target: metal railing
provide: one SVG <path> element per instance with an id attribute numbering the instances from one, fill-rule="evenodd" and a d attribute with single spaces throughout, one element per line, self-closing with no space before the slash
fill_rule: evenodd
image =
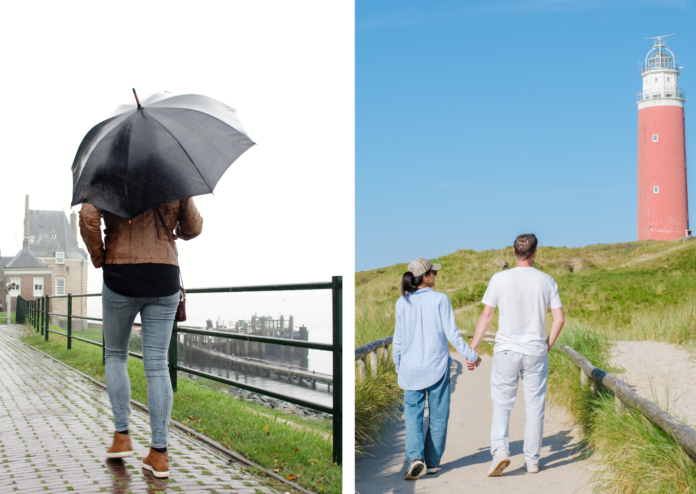
<path id="1" fill-rule="evenodd" d="M 593 393 L 599 393 L 603 386 L 613 391 L 615 396 L 616 409 L 619 413 L 627 406 L 635 408 L 658 427 L 676 440 L 682 448 L 692 456 L 696 458 L 696 431 L 685 425 L 671 415 L 665 412 L 652 402 L 636 394 L 624 381 L 620 380 L 603 370 L 592 365 L 589 360 L 567 345 L 561 345 L 560 349 L 568 355 L 576 366 L 580 368 L 580 379 L 585 384 L 591 380 Z"/>
<path id="2" fill-rule="evenodd" d="M 642 91 L 637 93 L 637 102 L 649 99 L 668 98 L 675 98 L 685 100 L 685 93 L 684 89 L 677 88 L 672 90 L 658 91 Z"/>
<path id="3" fill-rule="evenodd" d="M 674 70 L 679 72 L 679 68 L 672 59 L 671 61 L 657 61 L 645 63 L 641 63 L 639 71 L 640 74 L 653 70 Z"/>
<path id="4" fill-rule="evenodd" d="M 333 459 L 338 465 L 342 463 L 342 302 L 343 295 L 342 277 L 338 275 L 328 282 L 275 285 L 187 289 L 186 294 L 257 292 L 317 290 L 332 290 L 332 318 L 333 338 L 331 344 L 319 343 L 290 339 L 197 329 L 192 327 L 180 326 L 174 321 L 169 347 L 168 360 L 169 372 L 173 390 L 177 391 L 177 371 L 184 372 L 308 408 L 333 415 Z M 238 382 L 180 365 L 178 361 L 178 335 L 184 333 L 261 343 L 332 352 L 333 358 L 333 406 L 329 407 L 251 385 Z M 71 322 L 75 319 L 103 322 L 103 319 L 76 315 L 72 313 L 72 301 L 77 298 L 100 297 L 101 293 L 86 294 L 47 295 L 27 301 L 26 317 L 32 327 L 49 341 L 49 332 L 67 337 L 67 350 L 71 349 L 74 340 L 102 347 L 102 364 L 105 360 L 105 348 L 102 328 L 102 343 L 74 336 Z M 50 300 L 67 298 L 67 314 L 50 312 Z M 50 316 L 67 317 L 66 332 L 58 331 L 50 327 Z M 130 356 L 143 359 L 143 355 L 129 351 Z"/>

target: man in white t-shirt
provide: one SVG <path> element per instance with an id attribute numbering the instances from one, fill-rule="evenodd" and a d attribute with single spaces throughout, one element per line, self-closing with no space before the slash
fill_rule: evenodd
<path id="1" fill-rule="evenodd" d="M 491 433 L 491 451 L 493 461 L 488 471 L 487 476 L 501 476 L 505 468 L 510 464 L 508 435 L 510 413 L 515 401 L 520 375 L 522 378 L 526 410 L 526 423 L 523 450 L 528 473 L 539 472 L 539 460 L 542 441 L 548 368 L 548 354 L 560 333 L 564 323 L 563 311 L 557 284 L 550 276 L 532 267 L 536 256 L 537 238 L 532 234 L 525 234 L 517 237 L 514 243 L 514 253 L 518 267 L 497 273 L 492 277 L 482 301 L 485 308 L 478 321 L 471 348 L 477 350 L 491 322 L 495 308 L 499 307 L 499 320 L 495 343 L 491 379 L 491 395 L 493 403 L 493 411 Z M 545 331 L 547 309 L 551 310 L 553 322 L 548 338 Z"/>

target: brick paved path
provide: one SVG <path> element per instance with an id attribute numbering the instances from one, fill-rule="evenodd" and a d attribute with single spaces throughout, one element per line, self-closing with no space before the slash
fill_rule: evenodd
<path id="1" fill-rule="evenodd" d="M 273 493 L 234 463 L 228 464 L 227 458 L 205 444 L 172 427 L 169 439 L 170 461 L 170 479 L 158 479 L 142 469 L 141 462 L 149 447 L 150 432 L 148 414 L 132 406 L 130 433 L 135 443 L 135 456 L 121 460 L 106 460 L 104 452 L 111 444 L 113 425 L 108 397 L 105 391 L 70 369 L 28 348 L 19 339 L 23 326 L 0 326 L 0 493 L 21 492 L 30 494 L 73 492 L 83 494 L 107 492 L 123 494 L 177 492 L 189 494 L 233 492 L 238 493 Z"/>

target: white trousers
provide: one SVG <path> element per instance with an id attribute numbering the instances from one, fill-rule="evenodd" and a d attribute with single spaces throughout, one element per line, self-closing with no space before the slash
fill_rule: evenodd
<path id="1" fill-rule="evenodd" d="M 538 464 L 543 436 L 543 427 L 548 371 L 548 354 L 541 357 L 533 357 L 510 351 L 501 351 L 494 354 L 491 376 L 491 395 L 493 403 L 493 411 L 491 433 L 491 452 L 493 456 L 504 450 L 509 456 L 509 425 L 510 413 L 514 404 L 518 388 L 519 377 L 522 376 L 526 411 L 526 422 L 523 448 L 526 464 Z"/>

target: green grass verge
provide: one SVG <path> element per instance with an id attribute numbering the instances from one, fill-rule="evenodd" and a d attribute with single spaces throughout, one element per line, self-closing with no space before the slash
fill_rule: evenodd
<path id="1" fill-rule="evenodd" d="M 617 413 L 613 393 L 605 389 L 597 395 L 592 394 L 589 385 L 581 386 L 579 370 L 572 361 L 558 346 L 550 353 L 549 370 L 549 400 L 565 408 L 582 428 L 583 434 L 582 444 L 586 447 L 586 453 L 598 467 L 593 479 L 594 492 L 633 493 L 675 493 L 696 492 L 696 464 L 682 449 L 674 438 L 664 432 L 635 410 Z M 596 366 L 611 373 L 617 372 L 609 363 L 611 342 L 603 335 L 585 324 L 572 324 L 563 331 L 559 344 L 566 344 L 580 353 Z"/>
<path id="2" fill-rule="evenodd" d="M 0 312 L 0 324 L 7 324 L 7 312 Z M 16 313 L 12 311 L 11 316 L 11 323 L 14 324 L 16 323 Z"/>
<path id="3" fill-rule="evenodd" d="M 288 476 L 304 487 L 322 493 L 340 493 L 342 488 L 342 468 L 332 462 L 332 442 L 326 439 L 323 432 L 297 428 L 282 421 L 286 419 L 284 413 L 271 416 L 265 408 L 263 415 L 249 408 L 245 402 L 219 390 L 204 386 L 184 377 L 178 377 L 178 390 L 175 394 L 172 418 L 208 436 L 278 474 Z M 22 340 L 104 383 L 104 368 L 101 362 L 101 348 L 76 341 L 69 352 L 66 348 L 66 338 L 59 335 L 50 334 L 48 343 L 40 336 L 27 336 Z M 128 364 L 133 399 L 147 404 L 147 386 L 142 361 L 130 358 Z"/>

